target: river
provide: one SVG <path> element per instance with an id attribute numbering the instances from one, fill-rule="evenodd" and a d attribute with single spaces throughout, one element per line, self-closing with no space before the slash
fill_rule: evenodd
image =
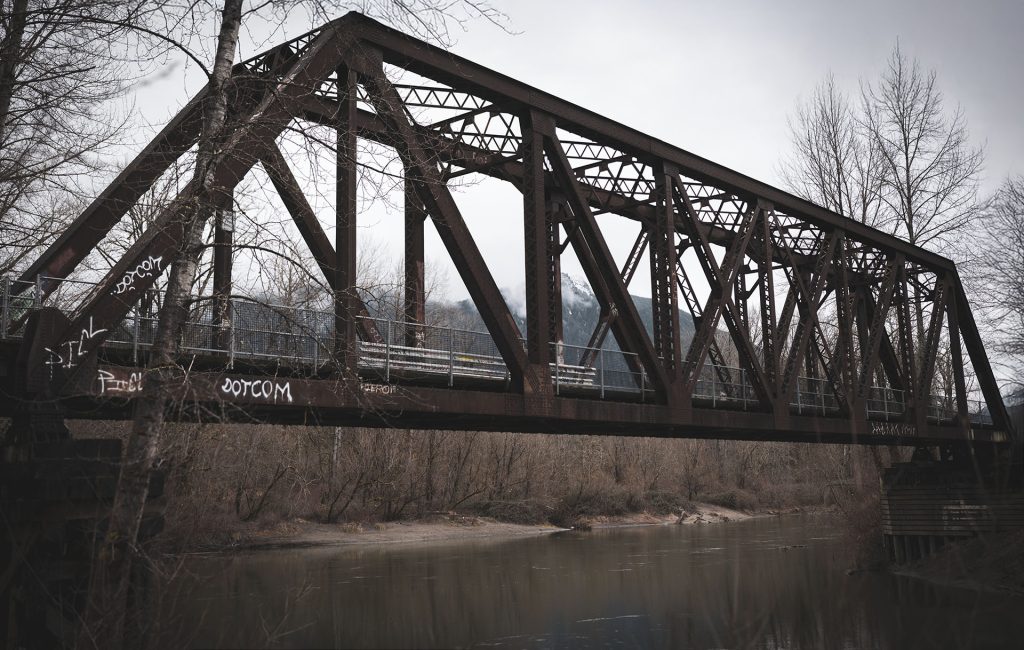
<path id="1" fill-rule="evenodd" d="M 164 637 L 151 636 L 150 647 L 396 648 L 443 647 L 520 648 L 873 648 L 889 650 L 1019 647 L 1024 634 L 1024 600 L 946 587 L 882 573 L 847 574 L 848 550 L 830 517 L 796 515 L 708 525 L 617 528 L 516 539 L 262 551 L 246 554 L 191 557 L 184 562 L 168 586 L 151 595 L 151 606 L 162 613 Z"/>

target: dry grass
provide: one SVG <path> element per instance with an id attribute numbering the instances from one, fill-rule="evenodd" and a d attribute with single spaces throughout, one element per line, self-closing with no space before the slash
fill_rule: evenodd
<path id="1" fill-rule="evenodd" d="M 853 480 L 860 455 L 852 448 L 829 445 L 495 433 L 213 424 L 209 425 L 171 424 L 163 431 L 161 465 L 166 474 L 166 525 L 162 540 L 169 550 L 230 544 L 298 519 L 370 527 L 379 522 L 420 519 L 437 512 L 454 512 L 512 523 L 574 525 L 588 518 L 643 513 L 655 515 L 676 514 L 691 501 L 703 501 L 750 512 L 822 505 L 830 482 Z M 80 423 L 76 436 L 89 437 L 124 435 L 123 423 Z"/>

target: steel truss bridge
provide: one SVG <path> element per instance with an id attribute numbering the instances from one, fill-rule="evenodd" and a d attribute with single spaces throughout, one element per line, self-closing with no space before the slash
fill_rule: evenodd
<path id="1" fill-rule="evenodd" d="M 215 210 L 212 294 L 193 313 L 180 337 L 187 359 L 175 394 L 178 416 L 275 422 L 944 446 L 1010 442 L 1010 422 L 953 262 L 379 24 L 355 12 L 235 66 L 231 114 L 234 127 L 213 173 L 222 193 Z M 3 280 L 0 347 L 1 415 L 21 418 L 37 429 L 64 417 L 128 418 L 133 396 L 139 391 L 155 329 L 155 284 L 180 253 L 184 217 L 194 210 L 198 189 L 188 184 L 99 282 L 70 279 L 82 262 L 199 137 L 204 88 L 19 278 Z M 333 304 L 323 311 L 257 304 L 232 294 L 232 191 L 256 164 L 266 172 L 333 292 Z M 392 147 L 405 167 L 405 272 L 402 309 L 387 319 L 372 315 L 360 296 L 357 272 L 357 147 L 360 139 Z M 452 179 L 475 173 L 508 182 L 522 194 L 526 300 L 526 331 L 519 329 L 448 187 Z M 329 240 L 277 140 L 296 120 L 334 129 L 337 136 L 336 238 Z M 431 221 L 481 317 L 484 331 L 474 332 L 428 324 L 424 274 L 424 227 Z M 602 310 L 587 346 L 566 346 L 562 332 L 561 257 L 568 248 L 576 255 Z M 614 259 L 601 226 L 607 214 L 631 220 L 638 234 L 626 260 Z M 650 265 L 653 328 L 644 325 L 628 287 L 643 261 Z M 690 315 L 696 331 L 687 346 L 681 341 L 679 310 Z"/>

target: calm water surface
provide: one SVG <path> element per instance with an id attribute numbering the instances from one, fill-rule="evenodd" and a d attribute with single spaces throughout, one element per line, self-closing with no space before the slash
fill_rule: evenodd
<path id="1" fill-rule="evenodd" d="M 713 525 L 627 528 L 509 540 L 269 551 L 244 555 L 192 558 L 162 596 L 164 619 L 179 622 L 181 630 L 155 644 L 178 647 L 369 648 L 469 647 L 492 648 L 876 648 L 881 649 L 1024 648 L 1024 601 L 879 574 L 846 575 L 847 550 L 828 517 L 792 516 Z"/>

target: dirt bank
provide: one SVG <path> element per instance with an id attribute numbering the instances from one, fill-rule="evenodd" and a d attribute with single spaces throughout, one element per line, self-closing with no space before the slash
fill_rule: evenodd
<path id="1" fill-rule="evenodd" d="M 422 543 L 451 540 L 494 538 L 510 538 L 542 535 L 567 530 L 550 524 L 516 524 L 497 521 L 489 518 L 448 513 L 418 520 L 367 524 L 325 524 L 298 519 L 281 523 L 269 528 L 254 528 L 237 531 L 222 544 L 203 548 L 204 551 L 224 551 L 362 544 Z M 708 504 L 693 504 L 690 509 L 682 514 L 660 515 L 637 513 L 611 517 L 590 517 L 581 523 L 592 528 L 657 525 L 696 525 L 744 520 L 757 516 L 768 516 L 779 513 L 772 511 L 749 513 Z"/>
<path id="2" fill-rule="evenodd" d="M 593 528 L 601 528 L 625 526 L 682 524 L 687 525 L 728 522 L 745 520 L 757 516 L 765 516 L 778 513 L 768 511 L 753 513 L 749 513 L 716 505 L 701 503 L 693 503 L 690 508 L 681 513 L 665 514 L 633 513 L 615 516 L 598 516 L 584 518 L 583 522 Z"/>

